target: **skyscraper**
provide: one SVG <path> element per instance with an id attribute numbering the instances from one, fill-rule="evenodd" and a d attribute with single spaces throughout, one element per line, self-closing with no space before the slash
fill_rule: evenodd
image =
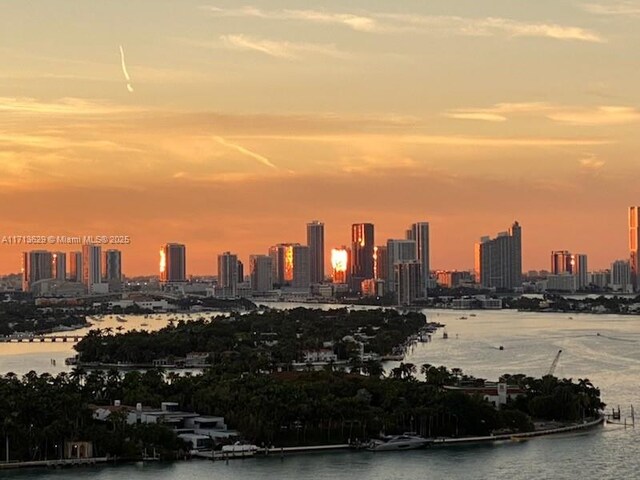
<path id="1" fill-rule="evenodd" d="M 631 280 L 634 291 L 640 291 L 640 260 L 639 256 L 640 238 L 640 206 L 631 206 L 629 209 L 629 242 L 630 256 Z"/>
<path id="2" fill-rule="evenodd" d="M 317 221 L 313 221 L 307 224 L 307 244 L 309 248 L 310 264 L 310 279 L 311 283 L 320 283 L 324 281 L 324 223 Z"/>
<path id="3" fill-rule="evenodd" d="M 558 275 L 564 273 L 573 273 L 572 270 L 571 253 L 565 250 L 563 251 L 552 251 L 551 256 L 551 274 Z"/>
<path id="4" fill-rule="evenodd" d="M 374 278 L 378 280 L 383 280 L 386 282 L 388 278 L 388 269 L 387 246 L 385 245 L 374 247 Z"/>
<path id="5" fill-rule="evenodd" d="M 269 255 L 272 259 L 272 267 L 274 283 L 283 286 L 290 286 L 296 288 L 308 288 L 310 283 L 310 260 L 309 247 L 301 245 L 297 243 L 284 243 L 273 246 L 269 249 Z"/>
<path id="6" fill-rule="evenodd" d="M 557 275 L 570 274 L 576 276 L 576 288 L 579 290 L 585 288 L 588 284 L 588 278 L 587 255 L 583 254 L 574 254 L 565 250 L 563 251 L 552 251 L 551 256 L 551 275 Z"/>
<path id="7" fill-rule="evenodd" d="M 160 254 L 160 281 L 163 283 L 186 282 L 186 249 L 185 245 L 176 243 L 167 243 L 161 247 Z"/>
<path id="8" fill-rule="evenodd" d="M 332 276 L 333 283 L 340 284 L 348 284 L 349 266 L 349 250 L 345 245 L 340 248 L 334 248 L 331 252 Z"/>
<path id="9" fill-rule="evenodd" d="M 251 289 L 255 292 L 260 293 L 264 293 L 272 290 L 273 286 L 272 265 L 273 259 L 267 255 L 250 255 L 250 273 Z"/>
<path id="10" fill-rule="evenodd" d="M 385 289 L 388 292 L 395 292 L 397 289 L 397 278 L 395 266 L 401 262 L 417 260 L 416 249 L 416 242 L 413 240 L 389 239 L 387 242 L 386 252 L 387 250 L 387 275 Z"/>
<path id="11" fill-rule="evenodd" d="M 426 295 L 430 277 L 430 245 L 429 222 L 418 222 L 411 225 L 411 228 L 407 231 L 408 239 L 414 240 L 416 243 L 416 257 L 421 265 L 421 288 L 425 297 Z"/>
<path id="12" fill-rule="evenodd" d="M 66 268 L 66 253 L 62 252 L 52 252 L 52 278 L 62 281 L 66 281 L 66 277 L 67 273 Z"/>
<path id="13" fill-rule="evenodd" d="M 82 256 L 82 252 L 75 251 L 70 253 L 69 271 L 69 281 L 73 282 L 82 283 L 83 277 Z"/>
<path id="14" fill-rule="evenodd" d="M 102 270 L 104 275 L 104 279 L 108 282 L 120 282 L 122 279 L 122 258 L 120 250 L 112 249 L 104 251 L 103 260 L 103 266 Z"/>
<path id="15" fill-rule="evenodd" d="M 374 225 L 370 223 L 352 224 L 351 272 L 351 288 L 355 291 L 360 291 L 362 280 L 374 278 L 373 257 L 375 243 L 374 234 Z"/>
<path id="16" fill-rule="evenodd" d="M 400 305 L 410 305 L 415 302 L 418 298 L 422 297 L 421 280 L 421 262 L 417 260 L 398 261 L 394 265 L 394 273 L 395 277 L 394 282 L 396 285 L 397 303 Z"/>
<path id="17" fill-rule="evenodd" d="M 82 250 L 83 282 L 88 292 L 92 293 L 96 292 L 97 288 L 96 286 L 102 284 L 102 268 L 101 247 L 98 245 L 83 245 Z"/>
<path id="18" fill-rule="evenodd" d="M 245 275 L 244 274 L 244 265 L 242 261 L 238 260 L 237 265 L 237 271 L 238 275 L 237 278 L 238 278 L 237 282 L 239 283 L 243 283 Z"/>
<path id="19" fill-rule="evenodd" d="M 512 289 L 520 287 L 522 283 L 522 262 L 521 227 L 516 220 L 508 232 L 500 232 L 496 238 L 483 237 L 480 242 L 475 245 L 475 253 L 476 281 L 486 288 Z"/>
<path id="20" fill-rule="evenodd" d="M 617 260 L 612 263 L 610 275 L 610 285 L 615 291 L 628 292 L 632 289 L 632 278 L 630 261 L 626 260 Z"/>
<path id="21" fill-rule="evenodd" d="M 22 272 L 23 276 L 22 287 L 23 291 L 30 291 L 31 287 L 33 283 L 41 280 L 53 278 L 52 265 L 53 265 L 51 252 L 43 250 L 33 250 L 35 251 L 23 252 L 22 261 Z"/>
<path id="22" fill-rule="evenodd" d="M 218 255 L 217 265 L 218 271 L 218 286 L 221 292 L 222 297 L 237 297 L 238 269 L 238 259 L 236 254 L 232 254 L 229 252 L 225 252 Z"/>

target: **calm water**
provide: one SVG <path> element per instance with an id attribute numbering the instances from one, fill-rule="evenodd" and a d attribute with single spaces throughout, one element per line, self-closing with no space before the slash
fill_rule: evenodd
<path id="1" fill-rule="evenodd" d="M 106 467 L 89 470 L 2 472 L 0 477 L 15 479 L 79 479 L 88 477 L 107 480 L 116 479 L 190 480 L 209 479 L 254 479 L 258 477 L 280 479 L 319 479 L 330 478 L 353 479 L 486 479 L 491 478 L 532 479 L 640 479 L 640 439 L 635 429 L 609 425 L 592 433 L 531 440 L 523 443 L 511 443 L 396 453 L 356 453 L 310 454 L 286 457 L 283 461 L 277 457 L 214 463 L 198 461 L 161 465 Z M 470 312 L 428 311 L 430 319 L 445 323 L 450 339 L 444 341 L 440 330 L 431 343 L 417 345 L 405 360 L 419 365 L 425 363 L 458 367 L 473 375 L 494 379 L 504 372 L 539 375 L 546 373 L 557 351 L 563 350 L 556 372 L 559 376 L 591 379 L 602 391 L 604 401 L 611 405 L 620 405 L 623 415 L 629 412 L 631 403 L 640 408 L 640 317 L 580 315 L 519 313 L 510 311 L 476 312 L 477 317 L 470 317 Z M 70 356 L 71 345 L 22 345 L 0 346 L 0 373 L 12 370 L 19 373 L 32 369 L 51 371 L 50 359 Z M 65 368 L 58 361 L 57 370 Z M 157 320 L 158 326 L 167 320 Z"/>

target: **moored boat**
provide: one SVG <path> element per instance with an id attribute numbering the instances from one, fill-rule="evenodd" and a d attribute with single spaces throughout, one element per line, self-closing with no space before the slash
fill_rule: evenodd
<path id="1" fill-rule="evenodd" d="M 410 450 L 424 448 L 432 441 L 428 439 L 420 436 L 408 434 L 403 434 L 389 437 L 385 437 L 379 440 L 372 440 L 367 450 L 376 451 L 387 451 Z"/>

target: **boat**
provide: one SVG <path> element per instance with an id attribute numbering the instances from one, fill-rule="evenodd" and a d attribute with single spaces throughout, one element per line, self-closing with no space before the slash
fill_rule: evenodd
<path id="1" fill-rule="evenodd" d="M 477 314 L 473 313 L 469 315 L 472 317 L 476 317 L 476 315 Z"/>
<path id="2" fill-rule="evenodd" d="M 405 433 L 405 434 L 388 437 L 384 437 L 381 439 L 376 439 L 371 441 L 368 447 L 368 450 L 373 451 L 387 451 L 410 450 L 418 449 L 426 447 L 432 441 L 428 439 L 420 436 Z"/>
<path id="3" fill-rule="evenodd" d="M 442 332 L 444 333 L 443 334 L 442 338 L 444 339 L 448 339 L 448 334 L 446 330 Z"/>
<path id="4" fill-rule="evenodd" d="M 458 318 L 461 320 L 465 320 L 468 318 L 466 316 L 462 316 Z"/>
<path id="5" fill-rule="evenodd" d="M 116 317 L 116 320 L 121 323 L 126 323 L 127 321 L 126 319 L 120 316 Z"/>
<path id="6" fill-rule="evenodd" d="M 148 323 L 141 323 L 142 328 L 143 327 L 147 327 L 148 325 Z"/>

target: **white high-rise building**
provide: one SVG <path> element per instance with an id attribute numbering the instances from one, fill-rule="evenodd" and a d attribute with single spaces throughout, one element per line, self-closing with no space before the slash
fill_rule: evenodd
<path id="1" fill-rule="evenodd" d="M 106 289 L 103 287 L 102 276 L 102 262 L 101 247 L 97 245 L 83 245 L 82 253 L 83 281 L 88 292 L 89 293 L 101 293 Z"/>
<path id="2" fill-rule="evenodd" d="M 611 270 L 611 278 L 610 285 L 613 290 L 624 292 L 629 292 L 633 291 L 632 272 L 631 262 L 627 260 L 617 260 L 612 263 Z"/>

